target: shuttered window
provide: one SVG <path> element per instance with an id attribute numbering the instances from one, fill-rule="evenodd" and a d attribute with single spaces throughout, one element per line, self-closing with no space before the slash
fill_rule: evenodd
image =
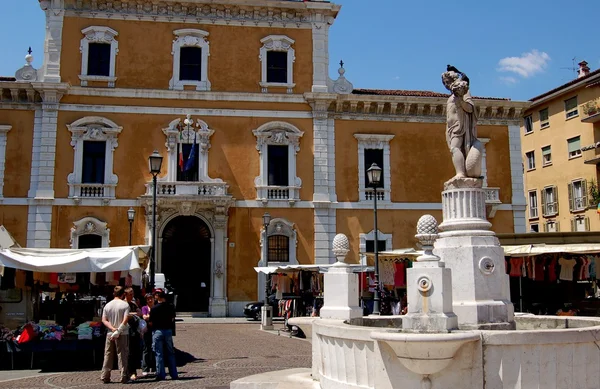
<path id="1" fill-rule="evenodd" d="M 544 188 L 542 195 L 542 213 L 544 217 L 553 216 L 558 214 L 558 195 L 556 186 L 553 186 Z"/>
<path id="2" fill-rule="evenodd" d="M 578 115 L 578 103 L 577 96 L 573 97 L 564 101 L 566 117 L 568 119 L 572 117 L 574 117 Z"/>
<path id="3" fill-rule="evenodd" d="M 551 146 L 547 146 L 542 148 L 542 151 L 543 165 L 548 165 L 552 163 L 552 157 L 551 150 Z"/>
<path id="4" fill-rule="evenodd" d="M 577 180 L 568 184 L 569 204 L 570 211 L 574 212 L 583 210 L 587 209 L 588 205 L 587 186 L 585 180 Z"/>
<path id="5" fill-rule="evenodd" d="M 542 129 L 548 127 L 549 125 L 549 117 L 548 108 L 546 108 L 544 109 L 539 111 L 540 122 L 540 126 Z"/>
<path id="6" fill-rule="evenodd" d="M 580 138 L 578 135 L 577 137 L 571 138 L 567 140 L 568 144 L 568 154 L 569 158 L 573 158 L 581 155 L 581 151 Z"/>

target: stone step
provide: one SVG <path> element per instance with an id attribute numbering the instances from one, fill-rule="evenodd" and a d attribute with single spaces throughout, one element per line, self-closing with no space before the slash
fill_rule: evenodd
<path id="1" fill-rule="evenodd" d="M 258 374 L 242 378 L 230 383 L 230 389 L 321 389 L 319 382 L 312 379 L 311 368 L 295 368 Z"/>
<path id="2" fill-rule="evenodd" d="M 177 312 L 176 316 L 179 317 L 197 317 L 202 318 L 209 317 L 209 313 L 207 312 Z"/>

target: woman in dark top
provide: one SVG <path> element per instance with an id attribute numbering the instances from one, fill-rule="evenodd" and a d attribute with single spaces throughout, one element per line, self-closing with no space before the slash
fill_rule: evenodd
<path id="1" fill-rule="evenodd" d="M 133 382 L 137 379 L 137 369 L 139 369 L 141 364 L 141 341 L 138 330 L 139 317 L 141 319 L 141 311 L 134 300 L 134 290 L 130 287 L 125 289 L 126 295 L 126 300 L 130 308 L 130 317 L 128 321 L 129 329 L 129 339 L 128 374 Z"/>
<path id="2" fill-rule="evenodd" d="M 152 349 L 152 331 L 148 328 L 143 335 L 143 346 L 142 369 L 142 376 L 146 376 L 150 373 L 156 371 L 156 364 L 153 350 Z M 146 305 L 142 307 L 142 318 L 147 322 L 149 321 L 150 313 L 154 305 L 154 296 L 149 293 L 145 295 Z"/>

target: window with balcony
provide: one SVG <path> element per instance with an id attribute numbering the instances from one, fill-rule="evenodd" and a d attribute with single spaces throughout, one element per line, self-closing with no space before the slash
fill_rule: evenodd
<path id="1" fill-rule="evenodd" d="M 579 216 L 572 219 L 571 220 L 571 231 L 576 232 L 583 232 L 590 231 L 590 224 L 589 217 Z"/>
<path id="2" fill-rule="evenodd" d="M 566 119 L 567 119 L 578 116 L 578 103 L 577 96 L 571 98 L 564 101 Z"/>
<path id="3" fill-rule="evenodd" d="M 355 134 L 354 136 L 358 141 L 358 158 L 359 164 L 358 168 L 359 174 L 358 180 L 359 194 L 359 201 L 373 201 L 373 191 L 368 182 L 367 170 L 374 162 L 382 169 L 381 180 L 381 184 L 377 192 L 378 200 L 385 201 L 391 201 L 391 173 L 390 150 L 390 142 L 394 137 L 394 135 L 362 134 Z"/>
<path id="4" fill-rule="evenodd" d="M 530 219 L 539 217 L 538 216 L 538 206 L 537 191 L 535 190 L 531 190 L 533 191 L 529 191 L 529 215 Z"/>
<path id="5" fill-rule="evenodd" d="M 542 195 L 542 213 L 544 217 L 554 216 L 558 214 L 558 195 L 556 186 L 550 186 L 543 189 Z"/>
<path id="6" fill-rule="evenodd" d="M 534 151 L 531 151 L 526 153 L 527 165 L 527 170 L 531 170 L 535 169 L 535 156 Z"/>
<path id="7" fill-rule="evenodd" d="M 543 129 L 549 127 L 549 115 L 548 108 L 546 108 L 539 111 L 540 125 L 541 129 Z"/>
<path id="8" fill-rule="evenodd" d="M 542 148 L 542 152 L 543 164 L 544 166 L 551 165 L 552 163 L 552 159 L 551 146 L 546 146 Z"/>
<path id="9" fill-rule="evenodd" d="M 295 51 L 293 47 L 295 40 L 283 35 L 271 35 L 261 39 L 262 46 L 260 50 L 259 58 L 261 62 L 261 80 L 260 85 L 264 93 L 268 92 L 268 87 L 282 87 L 287 88 L 287 93 L 292 93 L 293 89 L 295 85 L 293 81 L 293 65 L 295 61 Z"/>
<path id="10" fill-rule="evenodd" d="M 208 91 L 212 88 L 208 76 L 209 43 L 207 40 L 209 33 L 205 31 L 197 29 L 180 29 L 173 32 L 176 38 L 173 42 L 172 48 L 173 62 L 173 75 L 169 84 L 170 89 L 179 90 L 183 90 L 185 86 L 193 86 L 198 91 Z"/>
<path id="11" fill-rule="evenodd" d="M 296 174 L 296 155 L 299 150 L 300 140 L 304 133 L 294 126 L 285 122 L 268 122 L 252 132 L 257 138 L 257 148 L 260 158 L 260 175 L 255 178 L 255 186 L 257 190 L 257 198 L 265 203 L 271 200 L 283 200 L 293 203 L 299 199 L 299 192 L 302 182 Z"/>
<path id="12" fill-rule="evenodd" d="M 296 252 L 297 250 L 297 234 L 293 223 L 281 218 L 276 218 L 271 220 L 267 229 L 268 249 L 268 253 L 264 245 L 265 230 L 263 226 L 261 237 L 262 257 L 264 266 L 282 264 L 298 264 Z M 264 261 L 265 255 L 269 262 Z"/>
<path id="13" fill-rule="evenodd" d="M 199 166 L 198 161 L 199 145 L 195 141 L 191 144 L 187 143 L 179 143 L 180 153 L 178 157 L 177 176 L 177 182 L 199 182 Z"/>
<path id="14" fill-rule="evenodd" d="M 555 221 L 549 221 L 544 224 L 544 232 L 560 232 L 559 226 L 559 222 Z"/>
<path id="15" fill-rule="evenodd" d="M 68 175 L 69 198 L 97 198 L 110 199 L 115 197 L 115 189 L 119 179 L 113 172 L 113 162 L 114 150 L 118 145 L 117 138 L 123 129 L 104 117 L 84 117 L 66 126 L 72 134 L 71 144 L 74 148 L 74 171 Z"/>
<path id="16" fill-rule="evenodd" d="M 587 189 L 586 181 L 582 180 L 575 180 L 568 184 L 569 199 L 569 203 L 570 211 L 574 212 L 586 210 L 588 206 L 588 202 Z"/>
<path id="17" fill-rule="evenodd" d="M 578 137 L 571 138 L 567 140 L 568 144 L 568 155 L 569 159 L 575 158 L 581 156 L 581 151 L 580 136 L 576 136 Z"/>
<path id="18" fill-rule="evenodd" d="M 525 134 L 528 134 L 533 132 L 533 120 L 532 115 L 529 115 L 524 117 L 524 124 Z"/>
<path id="19" fill-rule="evenodd" d="M 116 40 L 117 32 L 109 27 L 101 26 L 91 26 L 82 30 L 84 37 L 80 43 L 80 51 L 82 55 L 81 72 L 79 77 L 81 81 L 81 86 L 87 86 L 89 81 L 98 82 L 107 82 L 107 87 L 114 87 L 116 79 L 116 56 L 118 53 L 118 41 Z"/>

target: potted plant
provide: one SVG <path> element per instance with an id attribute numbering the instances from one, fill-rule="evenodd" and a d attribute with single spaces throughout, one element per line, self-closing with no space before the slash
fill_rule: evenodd
<path id="1" fill-rule="evenodd" d="M 585 103 L 582 107 L 585 114 L 589 116 L 595 115 L 596 114 L 600 112 L 600 108 L 598 106 L 597 102 L 593 100 L 594 101 L 589 101 Z"/>
<path id="2" fill-rule="evenodd" d="M 589 207 L 592 208 L 596 208 L 600 202 L 600 189 L 596 180 L 593 179 L 588 181 L 589 203 Z"/>

